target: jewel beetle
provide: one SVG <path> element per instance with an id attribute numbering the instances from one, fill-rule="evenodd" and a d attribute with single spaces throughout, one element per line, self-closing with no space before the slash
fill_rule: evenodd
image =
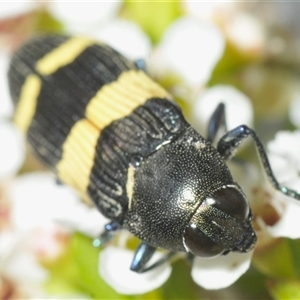
<path id="1" fill-rule="evenodd" d="M 133 271 L 144 272 L 162 263 L 177 252 L 187 252 L 190 256 L 210 257 L 225 254 L 231 251 L 246 252 L 254 248 L 256 236 L 251 223 L 252 217 L 251 210 L 243 192 L 232 176 L 225 162 L 233 156 L 240 143 L 248 136 L 252 137 L 268 179 L 277 190 L 299 200 L 300 196 L 294 191 L 280 185 L 273 175 L 264 149 L 255 132 L 249 127 L 242 125 L 225 133 L 217 142 L 216 139 L 222 129 L 226 128 L 224 105 L 219 104 L 209 122 L 207 138 L 202 137 L 185 119 L 179 107 L 168 92 L 156 83 L 136 64 L 128 60 L 109 46 L 89 38 L 58 35 L 36 36 L 13 54 L 8 74 L 10 91 L 16 109 L 14 121 L 26 135 L 30 145 L 38 158 L 54 172 L 62 183 L 70 185 L 77 190 L 84 200 L 93 202 L 102 214 L 112 221 L 105 226 L 102 240 L 108 239 L 121 228 L 126 229 L 141 240 L 131 265 Z M 170 251 L 164 258 L 150 266 L 147 264 L 157 247 Z"/>

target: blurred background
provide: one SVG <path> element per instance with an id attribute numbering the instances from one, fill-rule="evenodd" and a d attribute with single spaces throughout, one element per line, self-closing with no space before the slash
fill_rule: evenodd
<path id="1" fill-rule="evenodd" d="M 284 214 L 289 211 L 297 212 L 298 206 L 291 210 L 287 203 L 268 187 L 259 165 L 253 145 L 247 142 L 237 156 L 248 162 L 240 166 L 231 166 L 247 195 L 254 213 L 254 225 L 257 230 L 259 241 L 253 255 L 250 268 L 231 285 L 225 288 L 209 290 L 194 282 L 191 276 L 191 267 L 183 258 L 173 263 L 171 276 L 158 286 L 144 292 L 122 292 L 102 278 L 98 270 L 98 258 L 100 249 L 92 246 L 92 239 L 100 234 L 102 225 L 94 211 L 85 212 L 84 204 L 62 204 L 64 196 L 49 186 L 47 170 L 33 157 L 24 140 L 12 123 L 13 109 L 8 90 L 6 75 L 10 58 L 14 51 L 34 35 L 48 33 L 89 36 L 107 43 L 132 60 L 141 60 L 145 62 L 147 73 L 169 91 L 181 106 L 188 121 L 205 136 L 207 122 L 218 102 L 225 101 L 227 109 L 226 114 L 229 129 L 244 123 L 254 128 L 265 145 L 277 178 L 299 192 L 300 144 L 300 51 L 300 2 L 263 2 L 191 2 L 187 1 L 165 2 L 139 2 L 125 1 L 103 2 L 0 2 L 0 228 L 0 299 L 62 298 L 105 299 L 300 299 L 300 234 L 298 217 Z M 138 242 L 130 238 L 127 247 L 132 248 Z M 57 216 L 57 210 L 66 212 Z M 39 213 L 47 207 L 47 213 Z"/>

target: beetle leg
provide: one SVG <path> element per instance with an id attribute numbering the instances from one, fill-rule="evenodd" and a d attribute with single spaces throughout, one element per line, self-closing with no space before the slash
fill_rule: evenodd
<path id="1" fill-rule="evenodd" d="M 105 231 L 108 232 L 114 232 L 119 230 L 120 228 L 121 230 L 121 225 L 117 222 L 115 221 L 113 221 L 105 225 Z"/>
<path id="2" fill-rule="evenodd" d="M 235 153 L 242 141 L 249 136 L 251 136 L 257 149 L 257 151 L 264 169 L 267 175 L 268 179 L 274 188 L 284 194 L 295 199 L 300 200 L 300 196 L 297 192 L 279 184 L 274 176 L 269 162 L 266 153 L 262 144 L 254 130 L 245 125 L 241 125 L 232 130 L 228 132 L 219 140 L 217 148 L 218 151 L 225 160 L 231 158 Z"/>
<path id="3" fill-rule="evenodd" d="M 227 132 L 227 129 L 225 117 L 225 104 L 223 103 L 219 103 L 219 104 L 213 113 L 208 124 L 207 135 L 207 140 L 211 142 L 212 143 L 214 143 L 221 129 L 223 132 Z"/>
<path id="4" fill-rule="evenodd" d="M 170 260 L 170 259 L 178 253 L 175 252 L 170 252 L 164 256 L 160 259 L 148 267 L 140 271 L 139 273 L 143 273 L 154 269 L 157 267 L 161 266 L 162 265 L 166 262 Z"/>
<path id="5" fill-rule="evenodd" d="M 170 252 L 157 261 L 151 265 L 147 267 L 146 266 L 147 262 L 150 260 L 154 253 L 156 249 L 156 248 L 150 245 L 143 242 L 141 242 L 135 253 L 130 269 L 138 273 L 143 273 L 151 270 L 163 264 L 169 260 L 171 260 L 169 259 L 177 253 L 175 252 Z"/>
<path id="6" fill-rule="evenodd" d="M 100 235 L 100 237 L 93 240 L 93 244 L 95 247 L 99 247 L 104 245 L 108 243 L 113 237 L 116 231 L 119 231 L 117 230 L 121 229 L 121 225 L 117 222 L 115 221 L 109 222 L 111 223 L 106 224 L 104 228 L 105 228 L 104 232 Z"/>
<path id="7" fill-rule="evenodd" d="M 144 59 L 138 59 L 134 61 L 135 66 L 139 69 L 145 72 L 146 74 L 147 72 L 146 64 Z"/>
<path id="8" fill-rule="evenodd" d="M 130 267 L 131 270 L 140 273 L 144 271 L 146 263 L 150 260 L 154 253 L 156 249 L 156 248 L 150 245 L 145 243 L 146 242 L 141 242 L 136 251 Z"/>

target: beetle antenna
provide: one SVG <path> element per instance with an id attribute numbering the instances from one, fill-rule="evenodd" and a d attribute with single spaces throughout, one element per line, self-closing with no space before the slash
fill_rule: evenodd
<path id="1" fill-rule="evenodd" d="M 269 181 L 275 189 L 286 195 L 300 201 L 300 194 L 293 190 L 279 184 L 273 173 L 268 159 L 262 143 L 261 142 L 254 130 L 245 125 L 241 125 L 232 130 L 228 132 L 222 137 L 218 143 L 217 149 L 221 156 L 226 160 L 232 157 L 235 153 L 242 141 L 249 136 L 251 136 L 253 140 L 257 150 L 261 162 Z"/>

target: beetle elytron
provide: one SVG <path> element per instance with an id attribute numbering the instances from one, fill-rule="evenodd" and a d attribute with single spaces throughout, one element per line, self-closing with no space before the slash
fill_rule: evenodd
<path id="1" fill-rule="evenodd" d="M 9 82 L 11 94 L 16 107 L 15 122 L 26 133 L 28 140 L 38 157 L 55 172 L 61 181 L 75 188 L 85 200 L 91 200 L 104 216 L 112 220 L 106 225 L 103 239 L 108 237 L 115 231 L 121 228 L 127 229 L 142 241 L 135 254 L 131 267 L 132 271 L 143 272 L 154 267 L 170 257 L 174 252 L 183 251 L 200 257 L 210 257 L 234 251 L 247 252 L 255 246 L 256 238 L 251 222 L 251 211 L 242 190 L 233 179 L 224 161 L 231 157 L 243 139 L 249 136 L 253 138 L 265 170 L 272 185 L 283 193 L 300 200 L 299 194 L 279 185 L 273 175 L 262 145 L 254 131 L 243 125 L 228 132 L 220 139 L 215 150 L 212 144 L 221 128 L 225 128 L 224 105 L 220 104 L 211 118 L 207 140 L 198 134 L 185 120 L 180 109 L 165 90 L 155 83 L 139 68 L 110 47 L 87 38 L 52 35 L 38 37 L 28 42 L 13 56 L 9 71 Z M 150 267 L 146 265 L 157 247 L 169 250 L 170 254 Z"/>

